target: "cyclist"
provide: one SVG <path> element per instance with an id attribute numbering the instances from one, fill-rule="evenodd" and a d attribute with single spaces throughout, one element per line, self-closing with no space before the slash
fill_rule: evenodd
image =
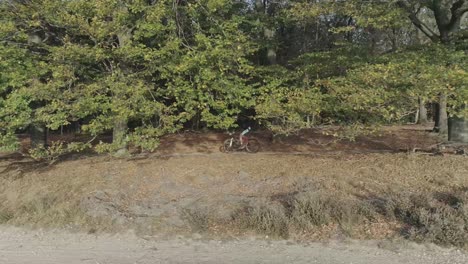
<path id="1" fill-rule="evenodd" d="M 241 149 L 245 148 L 248 142 L 248 137 L 246 136 L 245 135 L 251 131 L 251 127 L 249 126 L 248 128 L 241 133 L 239 138 L 241 145 L 240 149 Z"/>

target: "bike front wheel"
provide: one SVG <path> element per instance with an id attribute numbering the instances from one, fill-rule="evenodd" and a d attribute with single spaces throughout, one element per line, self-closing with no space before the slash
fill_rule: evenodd
<path id="1" fill-rule="evenodd" d="M 232 152 L 234 149 L 234 143 L 232 139 L 229 139 L 225 140 L 223 144 L 220 148 L 220 151 L 225 153 Z"/>
<path id="2" fill-rule="evenodd" d="M 249 139 L 248 143 L 246 147 L 246 151 L 250 153 L 257 153 L 260 149 L 260 144 L 258 140 L 254 139 Z"/>

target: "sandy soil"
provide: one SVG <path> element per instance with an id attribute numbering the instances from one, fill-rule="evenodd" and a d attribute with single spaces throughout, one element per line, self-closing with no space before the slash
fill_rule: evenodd
<path id="1" fill-rule="evenodd" d="M 333 241 L 326 244 L 318 243 L 303 245 L 297 244 L 287 241 L 260 241 L 254 240 L 232 241 L 206 241 L 183 238 L 178 238 L 170 240 L 159 240 L 155 238 L 138 238 L 131 234 L 110 236 L 98 236 L 66 233 L 58 231 L 27 231 L 23 229 L 0 227 L 0 263 L 17 264 L 97 264 L 192 263 L 300 263 L 335 264 L 392 264 L 401 263 L 424 264 L 461 264 L 468 263 L 468 254 L 454 249 L 445 249 L 430 245 L 424 246 L 408 243 L 399 245 L 389 242 L 355 241 L 341 242 Z"/>

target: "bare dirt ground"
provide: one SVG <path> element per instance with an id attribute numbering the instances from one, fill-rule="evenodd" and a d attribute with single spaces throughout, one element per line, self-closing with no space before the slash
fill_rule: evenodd
<path id="1" fill-rule="evenodd" d="M 273 139 L 269 132 L 259 131 L 254 131 L 249 135 L 257 139 L 262 143 L 261 152 L 266 153 L 284 153 L 292 154 L 296 153 L 309 154 L 324 154 L 332 152 L 360 153 L 385 152 L 397 152 L 403 150 L 411 150 L 415 148 L 427 148 L 439 142 L 435 136 L 432 136 L 427 132 L 431 130 L 431 126 L 409 125 L 401 126 L 385 127 L 378 135 L 357 137 L 354 142 L 344 140 L 335 142 L 336 138 L 323 134 L 324 130 L 314 129 L 304 130 L 296 134 L 285 137 L 281 137 Z M 199 133 L 187 132 L 166 136 L 162 141 L 157 153 L 161 154 L 188 153 L 215 153 L 219 152 L 220 143 L 230 136 L 224 133 Z"/>
<path id="2" fill-rule="evenodd" d="M 14 228 L 0 228 L 0 263 L 17 264 L 97 264 L 111 264 L 198 263 L 282 263 L 351 264 L 394 264 L 401 263 L 424 264 L 463 264 L 468 262 L 468 255 L 462 251 L 431 246 L 423 246 L 412 243 L 347 241 L 343 242 L 331 241 L 324 243 L 295 244 L 290 241 L 268 241 L 248 240 L 226 241 L 217 240 L 205 241 L 182 237 L 169 240 L 159 240 L 152 238 L 142 239 L 130 234 L 93 236 L 95 235 L 73 234 L 60 231 L 30 231 Z"/>
<path id="3" fill-rule="evenodd" d="M 222 260 L 233 263 L 315 263 L 384 263 L 466 263 L 466 256 L 453 250 L 439 248 L 435 250 L 413 245 L 411 249 L 399 242 L 390 246 L 393 251 L 396 246 L 398 253 L 384 249 L 378 249 L 377 243 L 358 242 L 350 243 L 334 242 L 330 245 L 306 244 L 315 241 L 341 241 L 346 237 L 365 240 L 397 239 L 409 234 L 411 223 L 405 220 L 381 217 L 382 212 L 372 212 L 367 220 L 349 223 L 353 217 L 342 201 L 386 202 L 389 194 L 422 194 L 436 198 L 435 203 L 456 214 L 452 225 L 443 228 L 459 228 L 460 212 L 450 204 L 454 193 L 466 193 L 468 189 L 468 157 L 461 155 L 438 156 L 415 153 L 411 150 L 429 148 L 438 143 L 438 139 L 427 132 L 428 127 L 404 126 L 387 128 L 382 136 L 359 137 L 356 142 L 340 142 L 330 145 L 331 138 L 313 130 L 305 131 L 297 135 L 271 142 L 267 134 L 254 134 L 262 143 L 262 151 L 257 154 L 238 153 L 226 154 L 219 152 L 219 147 L 227 135 L 219 133 L 183 133 L 165 137 L 156 153 L 141 153 L 129 158 L 118 159 L 108 156 L 70 156 L 52 165 L 36 162 L 17 154 L 2 154 L 0 158 L 0 225 L 63 230 L 51 232 L 24 231 L 5 227 L 0 228 L 0 263 L 218 263 Z M 289 224 L 291 202 L 310 193 L 341 199 L 319 208 L 334 216 L 336 212 L 327 212 L 329 204 L 341 210 L 337 225 L 333 219 L 310 219 L 320 221 L 310 228 Z M 463 245 L 464 234 L 450 229 L 451 238 L 433 236 L 430 241 L 447 240 Z M 247 240 L 252 237 L 261 240 L 268 236 L 274 239 L 288 238 L 298 244 Z M 173 239 L 177 235 L 196 239 Z M 125 234 L 132 229 L 136 236 Z M 241 217 L 252 213 L 247 220 Z M 108 233 L 121 235 L 108 237 Z"/>
<path id="4" fill-rule="evenodd" d="M 427 148 L 439 142 L 435 136 L 431 136 L 429 132 L 432 128 L 431 123 L 425 126 L 417 125 L 408 125 L 385 127 L 379 133 L 380 135 L 357 137 L 354 142 L 344 140 L 335 142 L 336 138 L 332 136 L 323 134 L 324 129 L 308 129 L 287 137 L 281 137 L 273 138 L 270 132 L 264 131 L 253 131 L 248 135 L 258 139 L 261 143 L 261 152 L 266 153 L 283 153 L 322 154 L 332 152 L 363 153 L 378 152 L 397 152 L 403 150 L 411 150 L 415 148 Z M 164 155 L 177 155 L 218 153 L 221 143 L 226 139 L 230 137 L 227 133 L 222 133 L 195 131 L 184 131 L 176 134 L 168 135 L 162 138 L 161 143 L 155 154 Z M 72 141 L 79 141 L 86 142 L 91 138 L 82 135 L 66 134 L 51 134 L 49 137 L 49 142 L 60 140 L 65 142 Z M 29 139 L 27 135 L 20 135 L 22 143 L 22 152 L 27 153 L 30 143 Z M 95 141 L 111 142 L 111 136 L 104 137 L 95 140 Z M 336 131 L 336 128 L 330 128 L 326 130 L 332 132 Z"/>

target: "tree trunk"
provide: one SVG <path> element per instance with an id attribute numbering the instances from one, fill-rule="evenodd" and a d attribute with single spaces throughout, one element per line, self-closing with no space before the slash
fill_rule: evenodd
<path id="1" fill-rule="evenodd" d="M 269 65 L 275 65 L 277 62 L 277 53 L 274 41 L 276 34 L 276 29 L 273 27 L 268 26 L 270 25 L 265 25 L 263 31 L 263 37 L 267 42 L 268 43 L 266 49 L 266 58 Z M 266 1 L 260 0 L 255 0 L 255 4 L 256 10 L 258 13 L 263 15 L 268 16 L 267 3 Z"/>
<path id="2" fill-rule="evenodd" d="M 47 147 L 47 129 L 45 125 L 44 124 L 36 123 L 33 121 L 29 128 L 29 133 L 31 144 L 31 148 L 36 148 Z M 43 40 L 39 34 L 35 33 L 32 33 L 28 35 L 28 42 L 30 43 L 39 44 L 43 43 Z M 32 107 L 34 109 L 38 108 L 41 104 L 37 102 L 33 102 Z"/>
<path id="3" fill-rule="evenodd" d="M 438 120 L 439 122 L 438 127 L 438 131 L 441 135 L 446 136 L 448 135 L 448 123 L 447 104 L 447 97 L 445 94 L 441 94 L 439 97 L 439 107 Z"/>
<path id="4" fill-rule="evenodd" d="M 271 48 L 268 48 L 267 52 L 267 56 L 269 65 L 275 65 L 277 62 L 277 55 L 275 49 Z"/>
<path id="5" fill-rule="evenodd" d="M 126 138 L 128 126 L 127 124 L 127 120 L 123 119 L 117 117 L 114 122 L 113 135 L 113 144 L 115 144 L 117 148 L 117 150 L 116 154 L 119 155 L 123 155 L 127 153 L 127 143 Z"/>
<path id="6" fill-rule="evenodd" d="M 128 153 L 127 131 L 128 129 L 128 121 L 127 117 L 117 116 L 114 117 L 113 138 L 113 143 L 117 148 L 115 155 L 122 156 Z M 119 49 L 131 43 L 132 29 L 128 28 L 123 28 L 117 35 L 119 43 Z M 124 74 L 128 74 L 129 72 L 127 65 L 123 63 L 119 66 Z M 123 100 L 119 95 L 113 95 L 119 97 L 118 99 Z M 126 11 L 128 11 L 126 7 L 122 7 Z"/>
<path id="7" fill-rule="evenodd" d="M 270 29 L 266 28 L 264 31 L 264 37 L 265 37 L 269 44 L 267 50 L 267 58 L 269 65 L 275 65 L 277 62 L 277 53 L 274 46 L 273 47 L 271 43 L 275 42 L 274 41 L 275 33 L 274 29 Z"/>
<path id="8" fill-rule="evenodd" d="M 418 101 L 419 105 L 419 109 L 418 114 L 419 112 L 418 119 L 418 124 L 426 124 L 428 122 L 427 111 L 426 106 L 425 108 L 425 103 L 423 99 L 419 98 Z"/>
<path id="9" fill-rule="evenodd" d="M 468 120 L 462 118 L 452 117 L 450 118 L 449 119 L 449 138 L 448 136 L 449 141 L 468 143 Z"/>
<path id="10" fill-rule="evenodd" d="M 433 115 L 434 127 L 433 132 L 438 132 L 439 126 L 439 112 L 440 106 L 439 108 L 439 103 L 435 102 L 434 104 L 433 102 Z"/>
<path id="11" fill-rule="evenodd" d="M 47 145 L 47 130 L 45 126 L 46 125 L 38 124 L 33 123 L 35 124 L 31 124 L 29 129 L 30 131 L 31 148 L 37 148 L 46 147 Z"/>

